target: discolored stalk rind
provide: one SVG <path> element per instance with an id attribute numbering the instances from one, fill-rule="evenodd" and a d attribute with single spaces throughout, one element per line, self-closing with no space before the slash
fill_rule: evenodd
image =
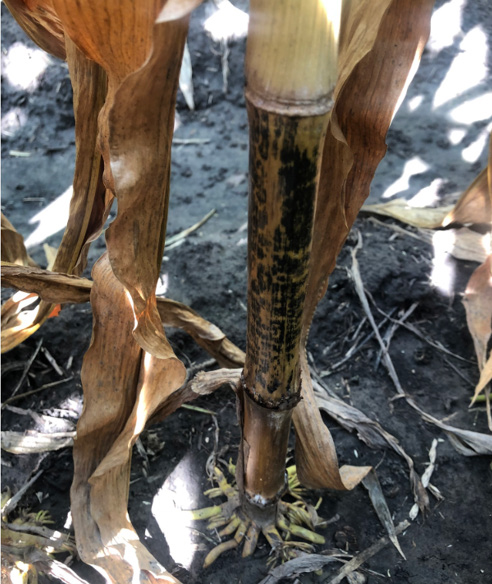
<path id="1" fill-rule="evenodd" d="M 246 59 L 246 98 L 250 129 L 250 184 L 248 236 L 248 307 L 246 359 L 238 396 L 242 435 L 237 472 L 237 479 L 244 511 L 259 525 L 264 526 L 275 520 L 277 503 L 285 488 L 285 465 L 292 412 L 301 397 L 300 353 L 303 349 L 302 326 L 303 307 L 305 303 L 322 148 L 327 126 L 337 72 L 336 67 L 340 3 L 308 0 L 300 7 L 298 0 L 286 0 L 278 4 L 252 0 Z"/>
<path id="2" fill-rule="evenodd" d="M 300 397 L 299 353 L 301 346 L 302 313 L 306 292 L 319 166 L 320 143 L 326 129 L 327 114 L 305 118 L 285 116 L 262 110 L 248 100 L 251 139 L 250 156 L 250 185 L 248 251 L 248 314 L 246 359 L 244 373 L 246 391 L 253 400 L 267 408 L 278 410 L 288 410 L 295 406 Z"/>

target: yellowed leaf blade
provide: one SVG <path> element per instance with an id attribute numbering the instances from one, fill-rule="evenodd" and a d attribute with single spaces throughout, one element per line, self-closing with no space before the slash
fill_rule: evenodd
<path id="1" fill-rule="evenodd" d="M 453 207 L 451 206 L 434 208 L 428 207 L 411 207 L 405 199 L 393 199 L 386 203 L 367 205 L 362 206 L 361 211 L 365 212 L 394 218 L 406 224 L 421 228 L 430 229 L 434 229 L 442 225 L 443 219 L 450 211 Z"/>

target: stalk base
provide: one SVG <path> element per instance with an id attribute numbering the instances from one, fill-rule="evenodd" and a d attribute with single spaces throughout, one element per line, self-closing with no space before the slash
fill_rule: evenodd
<path id="1" fill-rule="evenodd" d="M 228 497 L 225 503 L 190 512 L 195 520 L 208 520 L 208 530 L 217 531 L 220 538 L 232 537 L 220 543 L 209 552 L 204 561 L 204 568 L 208 567 L 223 553 L 243 545 L 242 557 L 250 557 L 254 552 L 261 533 L 273 549 L 267 562 L 270 566 L 295 558 L 302 552 L 314 552 L 314 544 L 325 544 L 325 538 L 314 531 L 327 525 L 318 515 L 316 510 L 321 502 L 314 506 L 309 504 L 303 498 L 305 491 L 300 485 L 294 465 L 287 469 L 287 486 L 285 497 L 290 498 L 291 502 L 281 499 L 274 503 L 270 502 L 263 506 L 250 502 L 240 500 L 239 493 L 234 481 L 235 466 L 229 462 L 228 471 L 231 476 L 230 482 L 219 467 L 214 467 L 213 480 L 217 486 L 204 493 L 212 499 L 221 496 Z M 305 541 L 291 540 L 292 537 L 305 539 Z"/>

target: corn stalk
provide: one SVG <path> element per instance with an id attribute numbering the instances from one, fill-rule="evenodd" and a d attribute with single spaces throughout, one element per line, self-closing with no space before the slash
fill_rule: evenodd
<path id="1" fill-rule="evenodd" d="M 328 14 L 322 4 L 314 1 L 304 3 L 302 11 L 298 11 L 298 3 L 293 0 L 279 5 L 253 1 L 250 6 L 250 23 L 246 59 L 246 95 L 250 129 L 250 187 L 248 243 L 248 310 L 246 359 L 239 397 L 242 432 L 241 459 L 237 476 L 243 502 L 251 518 L 260 526 L 275 520 L 277 502 L 286 488 L 285 463 L 292 413 L 301 396 L 301 379 L 300 360 L 303 308 L 305 299 L 313 234 L 314 213 L 322 150 L 337 73 L 337 40 L 341 5 L 332 3 Z"/>

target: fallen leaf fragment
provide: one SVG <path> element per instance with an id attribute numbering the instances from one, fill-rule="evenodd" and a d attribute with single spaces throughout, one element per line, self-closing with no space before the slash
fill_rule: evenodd
<path id="1" fill-rule="evenodd" d="M 362 483 L 368 491 L 371 501 L 380 521 L 385 528 L 389 538 L 404 560 L 407 560 L 400 546 L 396 533 L 394 524 L 385 498 L 375 470 L 373 469 L 363 478 Z"/>
<path id="2" fill-rule="evenodd" d="M 45 433 L 31 431 L 27 432 L 1 431 L 1 448 L 4 450 L 14 454 L 26 454 L 39 453 L 53 451 L 72 446 L 75 436 L 75 432 Z"/>
<path id="3" fill-rule="evenodd" d="M 386 203 L 366 205 L 362 205 L 361 212 L 375 214 L 394 218 L 402 222 L 419 228 L 432 229 L 439 228 L 442 224 L 443 220 L 453 208 L 453 206 L 439 207 L 435 208 L 429 207 L 416 207 L 412 206 L 404 199 L 392 199 Z"/>

